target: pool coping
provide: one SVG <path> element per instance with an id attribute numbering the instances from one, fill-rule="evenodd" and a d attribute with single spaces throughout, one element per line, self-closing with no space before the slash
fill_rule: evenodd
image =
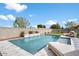
<path id="1" fill-rule="evenodd" d="M 13 44 L 13 43 L 9 42 L 10 40 L 15 40 L 18 39 L 18 38 L 13 39 L 13 38 L 9 40 L 1 41 L 1 42 L 5 42 L 10 44 L 8 44 L 10 48 L 11 46 L 14 47 L 14 49 L 13 50 L 16 50 L 17 49 L 18 52 L 22 53 L 22 54 L 18 54 L 17 53 L 13 55 L 12 56 L 16 55 L 17 56 L 17 55 L 20 55 L 20 56 L 34 56 L 33 54 L 29 53 L 29 52 L 21 48 L 19 46 Z M 74 43 L 73 43 L 73 40 L 69 37 L 61 35 L 60 37 L 65 37 L 66 38 L 66 37 L 71 39 L 71 46 L 74 48 Z M 36 53 L 35 53 L 35 55 L 38 54 L 42 49 Z M 3 53 L 4 56 L 8 54 Z M 5 48 L 7 45 L 4 46 L 3 48 Z M 19 38 L 20 39 L 24 37 L 21 37 Z M 15 46 L 17 47 L 15 48 Z M 1 43 L 0 43 L 1 44 Z M 1 47 L 1 46 L 0 46 Z M 7 48 L 8 49 L 8 48 Z M 2 51 L 1 51 L 2 52 Z M 4 51 L 3 52 L 4 52 Z M 17 54 L 17 55 L 16 55 Z M 9 56 L 10 56 L 10 55 Z"/>
<path id="2" fill-rule="evenodd" d="M 23 49 L 15 45 L 7 40 L 5 41 L 1 41 L 0 44 L 0 48 L 2 49 L 0 49 L 2 56 L 32 56 L 32 54 L 27 51 L 26 51 Z M 11 48 L 12 48 L 12 49 L 11 50 Z M 18 52 L 18 53 L 17 54 L 17 52 Z"/>
<path id="3" fill-rule="evenodd" d="M 74 50 L 75 50 L 75 47 L 74 43 L 72 39 L 72 37 L 61 35 L 60 37 L 70 38 L 71 45 Z"/>
<path id="4" fill-rule="evenodd" d="M 71 45 L 74 49 L 73 39 L 72 41 L 71 37 L 61 35 L 61 36 L 59 37 L 70 38 Z M 35 55 L 39 53 L 43 48 L 41 50 L 34 54 Z M 31 37 L 29 36 L 28 36 L 26 37 Z M 19 38 L 20 39 L 23 37 Z M 18 39 L 18 38 L 17 37 L 17 39 Z M 16 39 L 15 38 L 15 40 L 16 40 Z M 60 43 L 61 43 L 61 42 L 60 41 Z M 12 42 L 12 44 L 13 44 L 13 43 Z M 21 49 L 22 49 L 22 48 L 21 47 Z M 24 49 L 23 48 L 23 50 L 24 50 Z M 26 51 L 26 50 L 25 49 L 25 51 Z M 30 52 L 29 51 L 29 53 L 30 53 Z M 33 54 L 32 53 L 32 55 L 33 55 Z"/>
<path id="5" fill-rule="evenodd" d="M 49 55 L 47 54 L 49 53 L 45 50 L 49 48 L 47 46 L 42 49 L 36 53 L 34 54 L 32 54 L 25 50 L 21 48 L 16 45 L 15 45 L 12 43 L 8 41 L 1 41 L 0 44 L 0 49 L 2 56 L 56 56 L 51 52 L 48 54 L 52 54 L 53 55 Z M 5 49 L 5 47 L 6 47 L 6 48 Z M 16 50 L 17 50 L 17 51 L 16 52 Z M 17 54 L 17 52 L 18 52 L 18 53 Z"/>

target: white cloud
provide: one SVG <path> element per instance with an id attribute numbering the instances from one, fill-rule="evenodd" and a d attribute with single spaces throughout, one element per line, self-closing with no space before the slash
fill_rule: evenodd
<path id="1" fill-rule="evenodd" d="M 29 13 L 29 17 L 32 17 L 34 15 L 30 14 Z"/>
<path id="2" fill-rule="evenodd" d="M 48 25 L 57 24 L 57 21 L 55 20 L 49 20 L 45 23 Z"/>
<path id="3" fill-rule="evenodd" d="M 73 18 L 75 19 L 68 19 L 61 22 L 65 24 L 67 23 L 65 22 L 75 22 L 79 19 Z"/>
<path id="4" fill-rule="evenodd" d="M 6 17 L 11 20 L 15 20 L 15 17 L 14 16 L 10 14 L 11 15 L 7 15 Z"/>
<path id="5" fill-rule="evenodd" d="M 34 28 L 37 28 L 37 25 L 33 25 Z"/>
<path id="6" fill-rule="evenodd" d="M 6 16 L 2 15 L 0 15 L 0 19 L 4 20 L 8 20 L 8 18 Z"/>
<path id="7" fill-rule="evenodd" d="M 6 4 L 5 8 L 9 10 L 15 10 L 16 12 L 20 12 L 26 9 L 27 9 L 27 5 L 20 4 L 14 3 L 6 3 L 5 6 Z"/>
<path id="8" fill-rule="evenodd" d="M 65 19 L 64 21 L 61 22 L 65 24 L 66 24 L 66 23 Z"/>
<path id="9" fill-rule="evenodd" d="M 0 19 L 3 20 L 15 20 L 15 17 L 13 15 L 9 14 L 10 15 L 0 15 Z"/>
<path id="10" fill-rule="evenodd" d="M 4 27 L 14 27 L 10 25 L 3 25 L 5 26 L 1 26 Z"/>
<path id="11" fill-rule="evenodd" d="M 77 21 L 79 19 L 73 18 L 75 19 L 68 19 L 69 22 L 73 21 Z"/>

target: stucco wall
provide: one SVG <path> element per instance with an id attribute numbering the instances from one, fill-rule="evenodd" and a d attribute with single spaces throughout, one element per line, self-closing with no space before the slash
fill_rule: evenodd
<path id="1" fill-rule="evenodd" d="M 52 32 L 59 32 L 66 33 L 70 31 L 67 29 L 52 29 Z"/>
<path id="2" fill-rule="evenodd" d="M 10 38 L 19 37 L 21 32 L 24 31 L 27 35 L 29 31 L 37 31 L 41 33 L 49 32 L 53 31 L 51 32 L 68 32 L 68 30 L 66 29 L 43 29 L 45 28 L 37 29 L 31 29 L 19 28 L 6 28 L 2 27 L 2 29 L 0 26 L 0 40 L 4 40 Z"/>
<path id="3" fill-rule="evenodd" d="M 50 30 L 52 29 L 31 29 L 19 28 L 0 28 L 0 40 L 4 40 L 10 38 L 19 37 L 21 32 L 24 31 L 27 35 L 29 30 L 30 32 L 32 30 L 33 31 L 37 31 L 41 33 L 48 32 L 52 31 Z"/>

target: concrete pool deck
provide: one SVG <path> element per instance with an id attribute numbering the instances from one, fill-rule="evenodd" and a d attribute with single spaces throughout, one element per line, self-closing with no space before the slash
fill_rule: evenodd
<path id="1" fill-rule="evenodd" d="M 30 56 L 31 56 L 33 55 L 28 52 L 22 49 L 11 43 L 7 41 L 0 41 L 0 51 L 3 56 L 27 56 L 25 55 Z"/>
<path id="2" fill-rule="evenodd" d="M 73 42 L 75 49 L 79 49 L 79 38 L 74 38 L 76 37 L 70 39 L 74 40 L 73 41 Z"/>
<path id="3" fill-rule="evenodd" d="M 15 45 L 10 42 L 6 41 L 0 41 L 0 51 L 3 57 L 4 56 L 54 56 L 56 55 L 49 50 L 48 49 L 47 47 L 44 48 L 40 50 L 40 51 L 33 55 L 30 53 L 26 51 Z"/>
<path id="4" fill-rule="evenodd" d="M 55 54 L 50 50 L 48 50 L 48 46 L 47 46 L 39 51 L 35 54 L 34 55 L 28 52 L 17 46 L 7 40 L 3 41 L 0 41 L 0 51 L 3 56 L 55 56 Z M 72 38 L 71 43 L 74 43 L 71 45 L 77 49 L 79 49 L 79 39 L 77 38 Z"/>

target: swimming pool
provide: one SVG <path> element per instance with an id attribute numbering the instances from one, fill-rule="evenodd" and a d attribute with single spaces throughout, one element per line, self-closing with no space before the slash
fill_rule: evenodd
<path id="1" fill-rule="evenodd" d="M 35 54 L 36 52 L 40 51 L 41 49 L 44 48 L 45 46 L 47 46 L 48 42 L 55 42 L 55 41 L 58 41 L 62 43 L 65 43 L 65 44 L 70 44 L 70 39 L 69 38 L 60 38 L 60 36 L 59 35 L 52 35 L 52 36 L 51 35 L 40 35 L 40 36 L 25 37 L 27 38 L 17 39 L 17 40 L 12 40 L 10 42 L 31 53 L 31 54 Z M 59 39 L 60 38 L 60 39 Z"/>

